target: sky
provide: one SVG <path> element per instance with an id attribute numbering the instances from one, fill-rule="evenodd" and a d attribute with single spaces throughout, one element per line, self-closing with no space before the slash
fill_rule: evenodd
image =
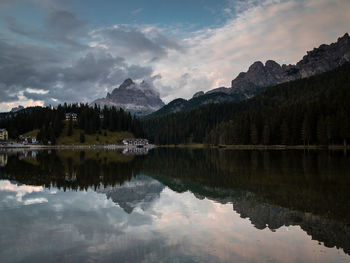
<path id="1" fill-rule="evenodd" d="M 253 62 L 272 59 L 281 64 L 293 64 L 302 59 L 306 52 L 324 43 L 330 44 L 350 30 L 350 0 L 179 0 L 175 1 L 153 0 L 142 1 L 130 0 L 0 0 L 0 111 L 7 111 L 16 106 L 51 105 L 67 102 L 89 102 L 102 97 L 117 87 L 127 78 L 132 78 L 135 82 L 148 81 L 159 93 L 162 100 L 167 103 L 176 98 L 191 98 L 195 92 L 206 91 L 222 86 L 229 87 L 232 80 L 242 71 L 246 71 Z"/>

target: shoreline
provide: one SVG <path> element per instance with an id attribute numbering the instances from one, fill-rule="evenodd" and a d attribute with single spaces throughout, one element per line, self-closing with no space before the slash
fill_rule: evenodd
<path id="1" fill-rule="evenodd" d="M 350 144 L 345 147 L 342 145 L 311 145 L 307 146 L 301 145 L 215 145 L 201 144 L 199 143 L 197 144 L 159 145 L 150 144 L 146 146 L 140 147 L 135 146 L 131 145 L 88 145 L 81 144 L 65 145 L 22 145 L 18 144 L 6 145 L 0 145 L 0 149 L 30 149 L 34 150 L 47 149 L 98 149 L 113 150 L 134 149 L 141 148 L 139 149 L 168 148 L 177 148 L 200 149 L 209 149 L 207 148 L 216 149 L 245 150 L 345 150 L 350 150 Z"/>
<path id="2" fill-rule="evenodd" d="M 98 149 L 113 150 L 134 149 L 151 149 L 155 147 L 155 146 L 151 144 L 146 146 L 141 147 L 126 145 L 74 145 L 22 145 L 15 144 L 11 145 L 0 145 L 0 149 L 29 149 L 33 150 L 48 149 Z"/>
<path id="3" fill-rule="evenodd" d="M 180 144 L 176 145 L 172 144 L 173 145 L 157 145 L 154 147 L 163 148 L 183 148 L 202 149 L 206 148 L 221 149 L 244 150 L 350 150 L 350 145 L 345 146 L 343 145 L 311 145 L 307 146 L 301 145 L 219 145 L 197 144 Z"/>

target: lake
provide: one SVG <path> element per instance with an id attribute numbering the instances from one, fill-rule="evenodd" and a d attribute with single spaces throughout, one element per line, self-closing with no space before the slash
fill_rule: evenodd
<path id="1" fill-rule="evenodd" d="M 350 262 L 350 157 L 341 151 L 265 151 L 210 149 L 176 149 L 159 148 L 144 152 L 126 152 L 97 150 L 0 151 L 0 262 Z"/>

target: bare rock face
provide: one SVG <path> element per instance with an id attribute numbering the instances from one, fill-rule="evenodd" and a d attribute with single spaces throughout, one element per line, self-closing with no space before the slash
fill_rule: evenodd
<path id="1" fill-rule="evenodd" d="M 159 98 L 159 94 L 154 90 L 150 84 L 144 81 L 139 84 L 134 83 L 131 79 L 126 79 L 118 88 L 114 89 L 111 93 L 107 93 L 106 98 L 97 99 L 91 103 L 92 106 L 97 105 L 101 107 L 105 107 L 104 106 L 121 108 L 134 114 L 138 116 L 143 116 L 151 113 L 155 111 L 164 106 L 163 101 Z"/>
<path id="2" fill-rule="evenodd" d="M 326 72 L 334 69 L 350 61 L 350 38 L 347 32 L 343 37 L 338 38 L 337 42 L 329 45 L 324 44 L 310 51 L 295 65 L 280 65 L 272 60 L 266 61 L 265 66 L 262 62 L 258 61 L 252 64 L 249 68 L 247 72 L 241 72 L 231 83 L 231 88 L 219 88 L 208 91 L 207 93 L 222 92 L 229 94 L 243 95 L 244 98 L 249 98 L 265 90 L 265 88 L 271 86 L 285 82 L 308 77 Z"/>

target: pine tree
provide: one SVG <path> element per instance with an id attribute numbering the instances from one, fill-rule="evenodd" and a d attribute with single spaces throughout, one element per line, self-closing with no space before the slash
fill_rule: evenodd
<path id="1" fill-rule="evenodd" d="M 264 126 L 263 131 L 263 144 L 265 145 L 269 145 L 270 143 L 270 126 L 267 122 Z"/>
<path id="2" fill-rule="evenodd" d="M 304 117 L 304 121 L 303 121 L 301 133 L 304 146 L 307 144 L 309 147 L 310 143 L 311 135 L 311 130 L 309 118 L 307 115 Z"/>
<path id="3" fill-rule="evenodd" d="M 251 143 L 255 145 L 258 144 L 258 131 L 256 126 L 255 123 L 253 123 L 249 126 L 251 127 L 250 132 Z"/>
<path id="4" fill-rule="evenodd" d="M 285 120 L 284 120 L 281 125 L 280 131 L 281 137 L 280 135 L 281 139 L 281 143 L 284 145 L 288 145 L 290 141 L 290 132 L 287 121 Z"/>
<path id="5" fill-rule="evenodd" d="M 84 143 L 85 141 L 85 135 L 82 131 L 80 134 L 80 143 Z"/>
<path id="6" fill-rule="evenodd" d="M 73 132 L 73 126 L 72 119 L 71 117 L 68 123 L 67 137 L 68 136 L 72 136 Z"/>

